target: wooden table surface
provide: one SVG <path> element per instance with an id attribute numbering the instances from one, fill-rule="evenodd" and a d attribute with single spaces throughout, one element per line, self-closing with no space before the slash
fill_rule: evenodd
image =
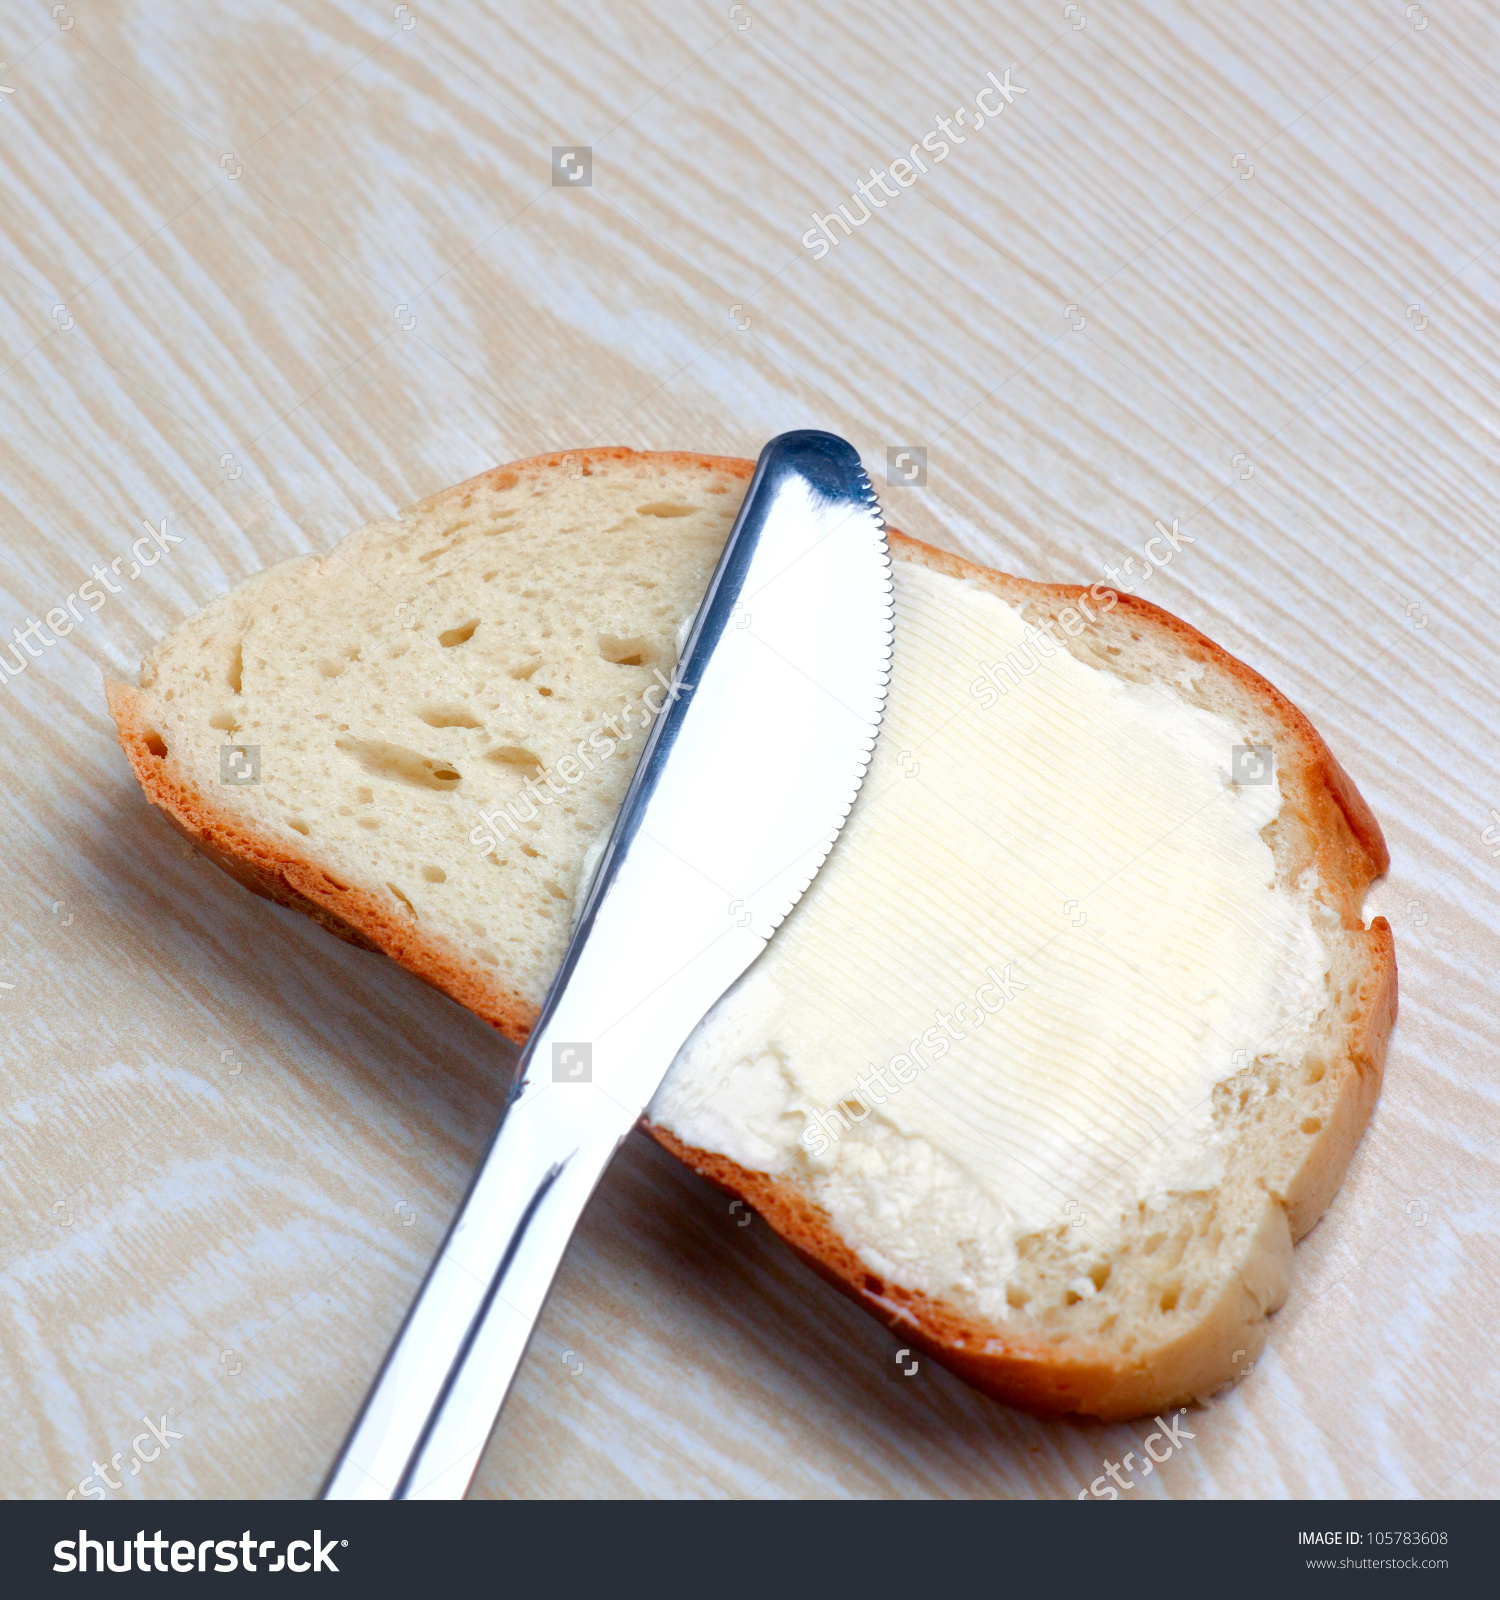
<path id="1" fill-rule="evenodd" d="M 427 3 L 5 0 L 0 13 L 0 627 L 7 640 L 120 556 L 116 594 L 0 691 L 0 1017 L 1 1490 L 11 1497 L 63 1497 L 102 1463 L 124 1496 L 305 1496 L 315 1491 L 460 1195 L 514 1060 L 483 1025 L 400 971 L 249 895 L 192 853 L 142 801 L 101 698 L 176 621 L 249 574 L 500 461 L 593 442 L 750 455 L 783 428 L 827 426 L 857 443 L 898 527 L 1035 579 L 1093 581 L 1175 519 L 1192 541 L 1143 589 L 1267 675 L 1309 713 L 1377 811 L 1395 863 L 1366 906 L 1394 923 L 1403 992 L 1383 1098 L 1338 1199 L 1297 1253 L 1293 1289 L 1251 1378 L 1191 1417 L 1192 1441 L 1128 1496 L 1492 1496 L 1500 1487 L 1500 1120 L 1494 1016 L 1500 841 L 1495 622 L 1500 340 L 1499 15 L 1479 0 L 949 5 Z M 891 1339 L 653 1145 L 632 1137 L 589 1210 L 475 1486 L 479 1496 L 1074 1496 L 1144 1430 L 1033 1421 L 935 1371 L 887 1382 Z M 855 188 L 985 90 L 990 71 L 1015 97 L 887 200 L 818 259 L 801 237 Z M 888 449 L 926 448 L 926 484 L 885 488 Z M 552 146 L 587 146 L 592 182 L 554 184 Z M 131 547 L 163 519 L 176 544 L 132 578 Z M 169 1449 L 141 1440 L 142 1418 L 168 1419 Z"/>

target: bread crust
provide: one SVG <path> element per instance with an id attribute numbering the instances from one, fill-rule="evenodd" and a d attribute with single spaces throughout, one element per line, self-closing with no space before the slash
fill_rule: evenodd
<path id="1" fill-rule="evenodd" d="M 1121 594 L 1108 627 L 1118 637 L 1154 637 L 1234 686 L 1276 731 L 1285 805 L 1296 806 L 1354 952 L 1344 980 L 1352 988 L 1352 1021 L 1332 1074 L 1322 1126 L 1293 1167 L 1267 1185 L 1255 1233 L 1205 1311 L 1179 1337 L 1129 1358 L 1109 1348 L 1047 1341 L 976 1320 L 940 1300 L 886 1281 L 866 1268 L 823 1211 L 789 1182 L 741 1167 L 723 1155 L 686 1146 L 668 1130 L 643 1119 L 644 1130 L 701 1176 L 751 1205 L 814 1270 L 898 1333 L 986 1393 L 1039 1415 L 1081 1414 L 1118 1420 L 1203 1396 L 1234 1377 L 1235 1358 L 1259 1351 L 1267 1315 L 1283 1298 L 1291 1245 L 1313 1225 L 1338 1187 L 1379 1094 L 1388 1037 L 1396 1015 L 1397 978 L 1391 929 L 1382 917 L 1365 929 L 1359 911 L 1364 890 L 1390 863 L 1383 835 L 1370 808 L 1305 716 L 1263 678 L 1188 624 L 1137 596 Z M 156 755 L 138 689 L 112 682 L 106 689 L 123 748 L 146 797 L 208 858 L 253 892 L 308 915 L 351 945 L 383 952 L 521 1045 L 537 1019 L 535 1004 L 476 973 L 462 953 L 395 914 L 384 899 L 336 880 L 309 856 L 247 827 L 182 778 L 170 756 Z M 422 501 L 414 510 L 432 512 L 484 488 L 506 488 L 522 475 L 589 470 L 604 463 L 650 461 L 748 479 L 756 464 L 744 459 L 607 447 L 542 455 L 496 468 Z M 1036 583 L 987 569 L 890 530 L 892 555 L 980 585 L 1012 604 L 1055 612 L 1089 597 L 1088 588 Z"/>

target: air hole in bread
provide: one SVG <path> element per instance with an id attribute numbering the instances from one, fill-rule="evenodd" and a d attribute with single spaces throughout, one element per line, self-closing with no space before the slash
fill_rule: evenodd
<path id="1" fill-rule="evenodd" d="M 1180 1295 L 1180 1284 L 1173 1284 L 1164 1289 L 1159 1301 L 1160 1312 L 1167 1313 L 1174 1311 L 1177 1307 Z"/>
<path id="2" fill-rule="evenodd" d="M 310 836 L 311 828 L 305 820 L 299 817 L 288 817 L 286 819 L 287 826 L 304 836 Z"/>
<path id="3" fill-rule="evenodd" d="M 449 764 L 436 758 L 425 757 L 411 749 L 382 741 L 342 739 L 335 741 L 336 747 L 354 756 L 369 775 L 423 788 L 445 792 L 454 789 L 461 781 L 461 774 Z"/>
<path id="4" fill-rule="evenodd" d="M 439 548 L 428 552 L 418 557 L 418 564 L 425 564 L 438 558 L 445 553 L 443 549 Z"/>
<path id="5" fill-rule="evenodd" d="M 445 648 L 451 648 L 465 643 L 473 636 L 479 625 L 479 619 L 474 619 L 438 634 L 439 644 Z"/>
<path id="6" fill-rule="evenodd" d="M 348 663 L 344 661 L 338 661 L 325 658 L 319 661 L 319 669 L 322 675 L 328 678 L 338 678 L 346 669 Z"/>
<path id="7" fill-rule="evenodd" d="M 422 867 L 422 876 L 426 882 L 440 884 L 447 881 L 447 874 L 443 869 L 435 865 L 428 864 Z"/>
<path id="8" fill-rule="evenodd" d="M 520 663 L 512 667 L 509 672 L 510 678 L 518 680 L 529 680 L 538 669 L 541 664 L 540 658 Z"/>
<path id="9" fill-rule="evenodd" d="M 484 758 L 503 766 L 526 772 L 541 769 L 542 763 L 534 753 L 524 747 L 508 745 L 494 748 L 484 753 Z"/>
<path id="10" fill-rule="evenodd" d="M 495 491 L 502 491 L 515 487 L 519 480 L 519 476 L 516 472 L 507 470 L 494 473 L 490 478 L 488 487 Z"/>
<path id="11" fill-rule="evenodd" d="M 1320 1131 L 1322 1126 L 1322 1119 L 1316 1116 L 1312 1116 L 1303 1120 L 1300 1126 L 1303 1134 L 1314 1134 Z"/>
<path id="12" fill-rule="evenodd" d="M 644 637 L 621 638 L 608 633 L 599 635 L 598 648 L 601 658 L 613 664 L 628 666 L 646 666 L 658 659 L 659 651 Z"/>
<path id="13" fill-rule="evenodd" d="M 236 642 L 231 656 L 227 673 L 227 684 L 234 693 L 238 694 L 242 692 L 243 669 L 243 639 Z"/>
<path id="14" fill-rule="evenodd" d="M 421 721 L 434 728 L 453 728 L 475 729 L 483 726 L 464 705 L 454 703 L 428 705 L 419 709 L 417 715 Z"/>
<path id="15" fill-rule="evenodd" d="M 688 516 L 698 512 L 699 507 L 678 502 L 660 501 L 636 507 L 637 514 L 662 518 L 676 518 Z"/>
<path id="16" fill-rule="evenodd" d="M 402 905 L 413 920 L 419 920 L 417 912 L 413 904 L 408 898 L 395 884 L 388 881 L 386 885 Z"/>
<path id="17" fill-rule="evenodd" d="M 478 947 L 477 952 L 481 958 L 488 964 L 494 967 L 500 967 L 500 958 L 491 950 L 486 947 Z"/>
<path id="18" fill-rule="evenodd" d="M 147 729 L 144 735 L 144 743 L 152 755 L 159 759 L 164 759 L 168 754 L 168 748 L 162 736 L 155 729 Z"/>
<path id="19" fill-rule="evenodd" d="M 232 712 L 226 710 L 217 712 L 208 719 L 208 726 L 231 734 L 239 730 L 241 726 Z"/>

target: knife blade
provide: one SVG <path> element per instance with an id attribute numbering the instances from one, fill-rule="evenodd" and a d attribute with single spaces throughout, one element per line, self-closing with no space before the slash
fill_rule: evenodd
<path id="1" fill-rule="evenodd" d="M 849 814 L 873 751 L 889 681 L 893 624 L 890 560 L 876 496 L 852 446 L 833 435 L 809 430 L 782 434 L 767 445 L 688 637 L 671 690 L 659 693 L 656 718 L 561 965 L 521 1059 L 507 1105 L 441 1248 L 321 1493 L 325 1499 L 461 1498 L 471 1480 L 582 1210 L 607 1166 L 697 1023 L 758 955 L 815 876 Z"/>

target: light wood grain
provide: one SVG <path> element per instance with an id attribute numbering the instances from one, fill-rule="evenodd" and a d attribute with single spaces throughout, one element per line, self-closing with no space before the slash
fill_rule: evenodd
<path id="1" fill-rule="evenodd" d="M 1090 5 L 630 6 L 298 4 L 7 3 L 0 26 L 0 382 L 0 636 L 44 614 L 162 517 L 184 541 L 0 691 L 4 884 L 0 894 L 1 1493 L 59 1497 L 120 1451 L 125 1496 L 301 1496 L 315 1490 L 462 1191 L 513 1059 L 485 1027 L 401 972 L 248 895 L 194 856 L 144 804 L 115 745 L 100 691 L 178 620 L 246 575 L 494 463 L 555 447 L 607 442 L 749 454 L 788 426 L 844 431 L 881 483 L 887 444 L 926 444 L 930 483 L 885 495 L 890 520 L 915 535 L 1033 578 L 1092 582 L 1174 517 L 1195 540 L 1143 592 L 1217 637 L 1307 708 L 1386 826 L 1395 866 L 1369 902 L 1395 925 L 1403 1004 L 1380 1108 L 1333 1208 L 1298 1251 L 1293 1289 L 1252 1378 L 1192 1417 L 1193 1441 L 1134 1496 L 1492 1496 L 1500 1487 L 1500 1132 L 1493 995 L 1500 889 L 1495 634 L 1500 170 L 1494 165 L 1500 21 L 1475 5 Z M 480 1496 L 1073 1496 L 1142 1431 L 1034 1421 L 989 1403 L 940 1371 L 888 1382 L 889 1338 L 655 1147 L 632 1139 L 590 1209 L 476 1484 Z M 1027 94 L 819 263 L 798 240 L 820 215 L 1008 66 Z M 594 186 L 553 190 L 550 145 L 592 144 Z M 149 1413 L 183 1436 L 131 1477 L 132 1442 Z"/>

